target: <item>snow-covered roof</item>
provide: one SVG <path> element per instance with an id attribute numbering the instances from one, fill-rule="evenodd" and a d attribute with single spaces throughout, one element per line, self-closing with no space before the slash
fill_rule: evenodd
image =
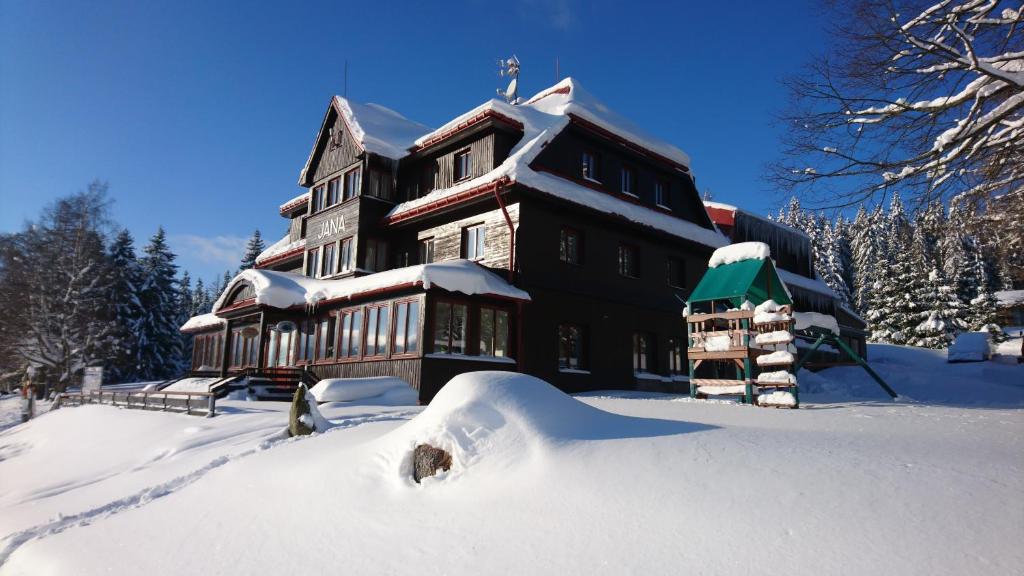
<path id="1" fill-rule="evenodd" d="M 729 264 L 745 260 L 762 260 L 770 258 L 771 254 L 769 246 L 761 242 L 742 242 L 718 248 L 713 253 L 708 264 L 709 268 L 715 268 L 721 265 Z"/>
<path id="2" fill-rule="evenodd" d="M 255 262 L 258 266 L 281 255 L 304 248 L 307 240 L 304 237 L 294 241 L 289 241 L 290 235 L 286 235 L 271 245 L 258 255 Z"/>
<path id="3" fill-rule="evenodd" d="M 568 78 L 523 103 L 515 106 L 498 100 L 491 100 L 454 119 L 434 132 L 423 135 L 419 142 L 424 143 L 485 112 L 494 112 L 523 125 L 523 136 L 512 149 L 507 159 L 488 173 L 447 188 L 437 189 L 422 197 L 398 204 L 389 213 L 387 217 L 393 221 L 432 204 L 469 191 L 500 182 L 517 183 L 558 198 L 628 219 L 710 247 L 725 246 L 729 241 L 716 231 L 648 207 L 626 201 L 557 176 L 532 169 L 530 165 L 545 146 L 555 138 L 576 117 L 623 138 L 644 149 L 684 166 L 688 165 L 689 157 L 676 147 L 646 135 L 632 123 L 613 112 L 586 91 L 573 78 Z"/>
<path id="4" fill-rule="evenodd" d="M 310 197 L 310 192 L 306 191 L 287 201 L 279 206 L 279 211 L 283 213 L 294 209 L 307 203 Z"/>
<path id="5" fill-rule="evenodd" d="M 838 295 L 825 283 L 821 280 L 817 278 L 811 279 L 777 267 L 777 271 L 781 279 L 787 284 L 834 298 L 838 299 Z"/>
<path id="6" fill-rule="evenodd" d="M 406 118 L 394 110 L 373 103 L 363 104 L 357 103 L 340 96 L 335 96 L 334 100 L 351 132 L 351 136 L 365 151 L 396 160 L 406 156 L 419 137 L 430 131 L 428 127 Z"/>
<path id="7" fill-rule="evenodd" d="M 386 107 L 374 103 L 363 104 L 357 103 L 341 96 L 333 96 L 331 106 L 335 108 L 343 119 L 353 140 L 365 151 L 395 160 L 407 156 L 419 137 L 430 131 L 428 127 L 406 118 L 399 113 Z M 316 152 L 317 146 L 315 143 L 300 174 L 300 185 L 304 182 Z M 321 133 L 329 116 L 325 115 Z"/>
<path id="8" fill-rule="evenodd" d="M 809 238 L 806 232 L 788 225 L 754 213 L 730 204 L 707 200 L 702 200 L 705 208 L 717 209 L 737 213 L 741 213 L 747 216 L 778 227 L 790 232 Z"/>
<path id="9" fill-rule="evenodd" d="M 180 331 L 185 332 L 190 332 L 203 330 L 213 328 L 223 327 L 226 321 L 212 313 L 206 313 L 191 317 L 180 327 Z"/>
<path id="10" fill-rule="evenodd" d="M 1024 304 L 1024 290 L 1006 290 L 1002 291 L 997 291 L 995 295 L 1001 306 L 1006 307 L 1022 304 Z"/>
<path id="11" fill-rule="evenodd" d="M 343 299 L 350 299 L 370 293 L 406 286 L 422 286 L 424 290 L 434 287 L 470 295 L 487 295 L 519 300 L 530 300 L 529 294 L 510 284 L 499 276 L 477 264 L 467 260 L 453 260 L 400 268 L 356 278 L 336 279 L 316 279 L 293 273 L 256 269 L 244 270 L 235 277 L 218 299 L 213 308 L 214 312 L 221 310 L 227 295 L 238 282 L 245 281 L 251 283 L 255 292 L 255 304 L 281 309 Z"/>

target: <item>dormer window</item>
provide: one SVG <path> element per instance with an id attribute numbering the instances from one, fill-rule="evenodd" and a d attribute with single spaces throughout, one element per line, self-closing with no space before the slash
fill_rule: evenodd
<path id="1" fill-rule="evenodd" d="M 655 203 L 659 206 L 665 208 L 669 208 L 669 185 L 665 182 L 660 180 L 655 183 L 654 195 L 655 197 Z"/>
<path id="2" fill-rule="evenodd" d="M 597 157 L 592 151 L 584 151 L 581 156 L 582 176 L 585 179 L 597 182 L 599 182 L 597 170 Z"/>
<path id="3" fill-rule="evenodd" d="M 471 151 L 467 149 L 456 154 L 454 158 L 454 175 L 455 181 L 463 180 L 471 176 Z"/>
<path id="4" fill-rule="evenodd" d="M 621 193 L 629 195 L 636 196 L 635 187 L 636 175 L 634 169 L 627 167 L 622 167 L 620 180 L 621 184 Z"/>

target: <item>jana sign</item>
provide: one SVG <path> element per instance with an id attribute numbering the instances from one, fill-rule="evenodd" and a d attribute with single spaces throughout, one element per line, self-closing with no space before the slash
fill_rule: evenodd
<path id="1" fill-rule="evenodd" d="M 317 240 L 345 231 L 345 224 L 344 215 L 324 221 L 320 224 L 320 228 L 316 237 Z"/>
<path id="2" fill-rule="evenodd" d="M 102 367 L 86 367 L 84 371 L 82 388 L 84 393 L 86 392 L 100 389 L 102 383 L 103 369 Z"/>

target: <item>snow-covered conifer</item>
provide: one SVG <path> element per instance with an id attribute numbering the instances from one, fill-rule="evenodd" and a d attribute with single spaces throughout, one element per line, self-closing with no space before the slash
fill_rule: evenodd
<path id="1" fill-rule="evenodd" d="M 258 228 L 249 239 L 246 247 L 246 251 L 241 261 L 240 270 L 244 270 L 254 268 L 258 257 L 266 248 Z"/>

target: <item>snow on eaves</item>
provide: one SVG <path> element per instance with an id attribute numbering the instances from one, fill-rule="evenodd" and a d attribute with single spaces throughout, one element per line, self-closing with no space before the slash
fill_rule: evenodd
<path id="1" fill-rule="evenodd" d="M 396 160 L 405 157 L 414 146 L 417 139 L 431 130 L 428 127 L 408 119 L 395 111 L 377 104 L 361 104 L 336 95 L 334 101 L 347 123 L 353 137 L 365 151 Z"/>
<path id="2" fill-rule="evenodd" d="M 278 256 L 298 249 L 305 246 L 306 242 L 305 237 L 294 241 L 289 241 L 290 234 L 286 234 L 283 238 L 280 239 L 260 253 L 256 259 L 255 263 L 259 265 Z"/>
<path id="3" fill-rule="evenodd" d="M 194 316 L 188 319 L 180 328 L 180 332 L 191 332 L 214 328 L 223 327 L 226 321 L 212 313 L 207 313 Z"/>
<path id="4" fill-rule="evenodd" d="M 213 308 L 214 312 L 221 310 L 226 296 L 239 281 L 249 282 L 254 287 L 256 304 L 282 309 L 356 297 L 368 293 L 404 286 L 420 286 L 424 289 L 436 288 L 468 295 L 487 295 L 519 300 L 530 300 L 529 294 L 513 286 L 494 273 L 468 260 L 453 260 L 400 268 L 355 278 L 335 279 L 316 279 L 293 273 L 258 269 L 244 270 L 235 277 L 218 299 Z"/>
<path id="5" fill-rule="evenodd" d="M 715 230 L 704 228 L 692 222 L 586 187 L 567 179 L 532 169 L 530 165 L 545 146 L 555 138 L 570 122 L 569 114 L 574 114 L 656 153 L 685 165 L 690 161 L 682 151 L 669 145 L 643 136 L 631 123 L 615 114 L 585 91 L 573 79 L 569 78 L 535 96 L 523 104 L 514 106 L 498 100 L 491 100 L 454 119 L 437 130 L 422 137 L 418 142 L 426 142 L 485 111 L 494 111 L 523 124 L 523 136 L 512 149 L 507 159 L 490 172 L 448 188 L 434 190 L 425 196 L 396 205 L 387 215 L 392 218 L 454 195 L 505 179 L 570 202 L 611 214 L 714 248 L 728 244 L 728 239 Z"/>
<path id="6" fill-rule="evenodd" d="M 785 284 L 795 286 L 799 288 L 830 297 L 838 300 L 838 296 L 828 285 L 818 278 L 811 279 L 780 268 L 776 268 L 779 276 Z"/>
<path id="7" fill-rule="evenodd" d="M 756 219 L 775 226 L 788 232 L 803 236 L 809 238 L 809 235 L 805 231 L 754 213 L 736 206 L 719 202 L 704 200 L 703 203 L 706 208 L 715 208 L 728 211 L 735 213 L 741 213 L 748 217 Z"/>
<path id="8" fill-rule="evenodd" d="M 310 196 L 310 192 L 306 191 L 298 195 L 284 203 L 279 206 L 279 211 L 283 212 L 304 203 L 308 201 Z"/>

